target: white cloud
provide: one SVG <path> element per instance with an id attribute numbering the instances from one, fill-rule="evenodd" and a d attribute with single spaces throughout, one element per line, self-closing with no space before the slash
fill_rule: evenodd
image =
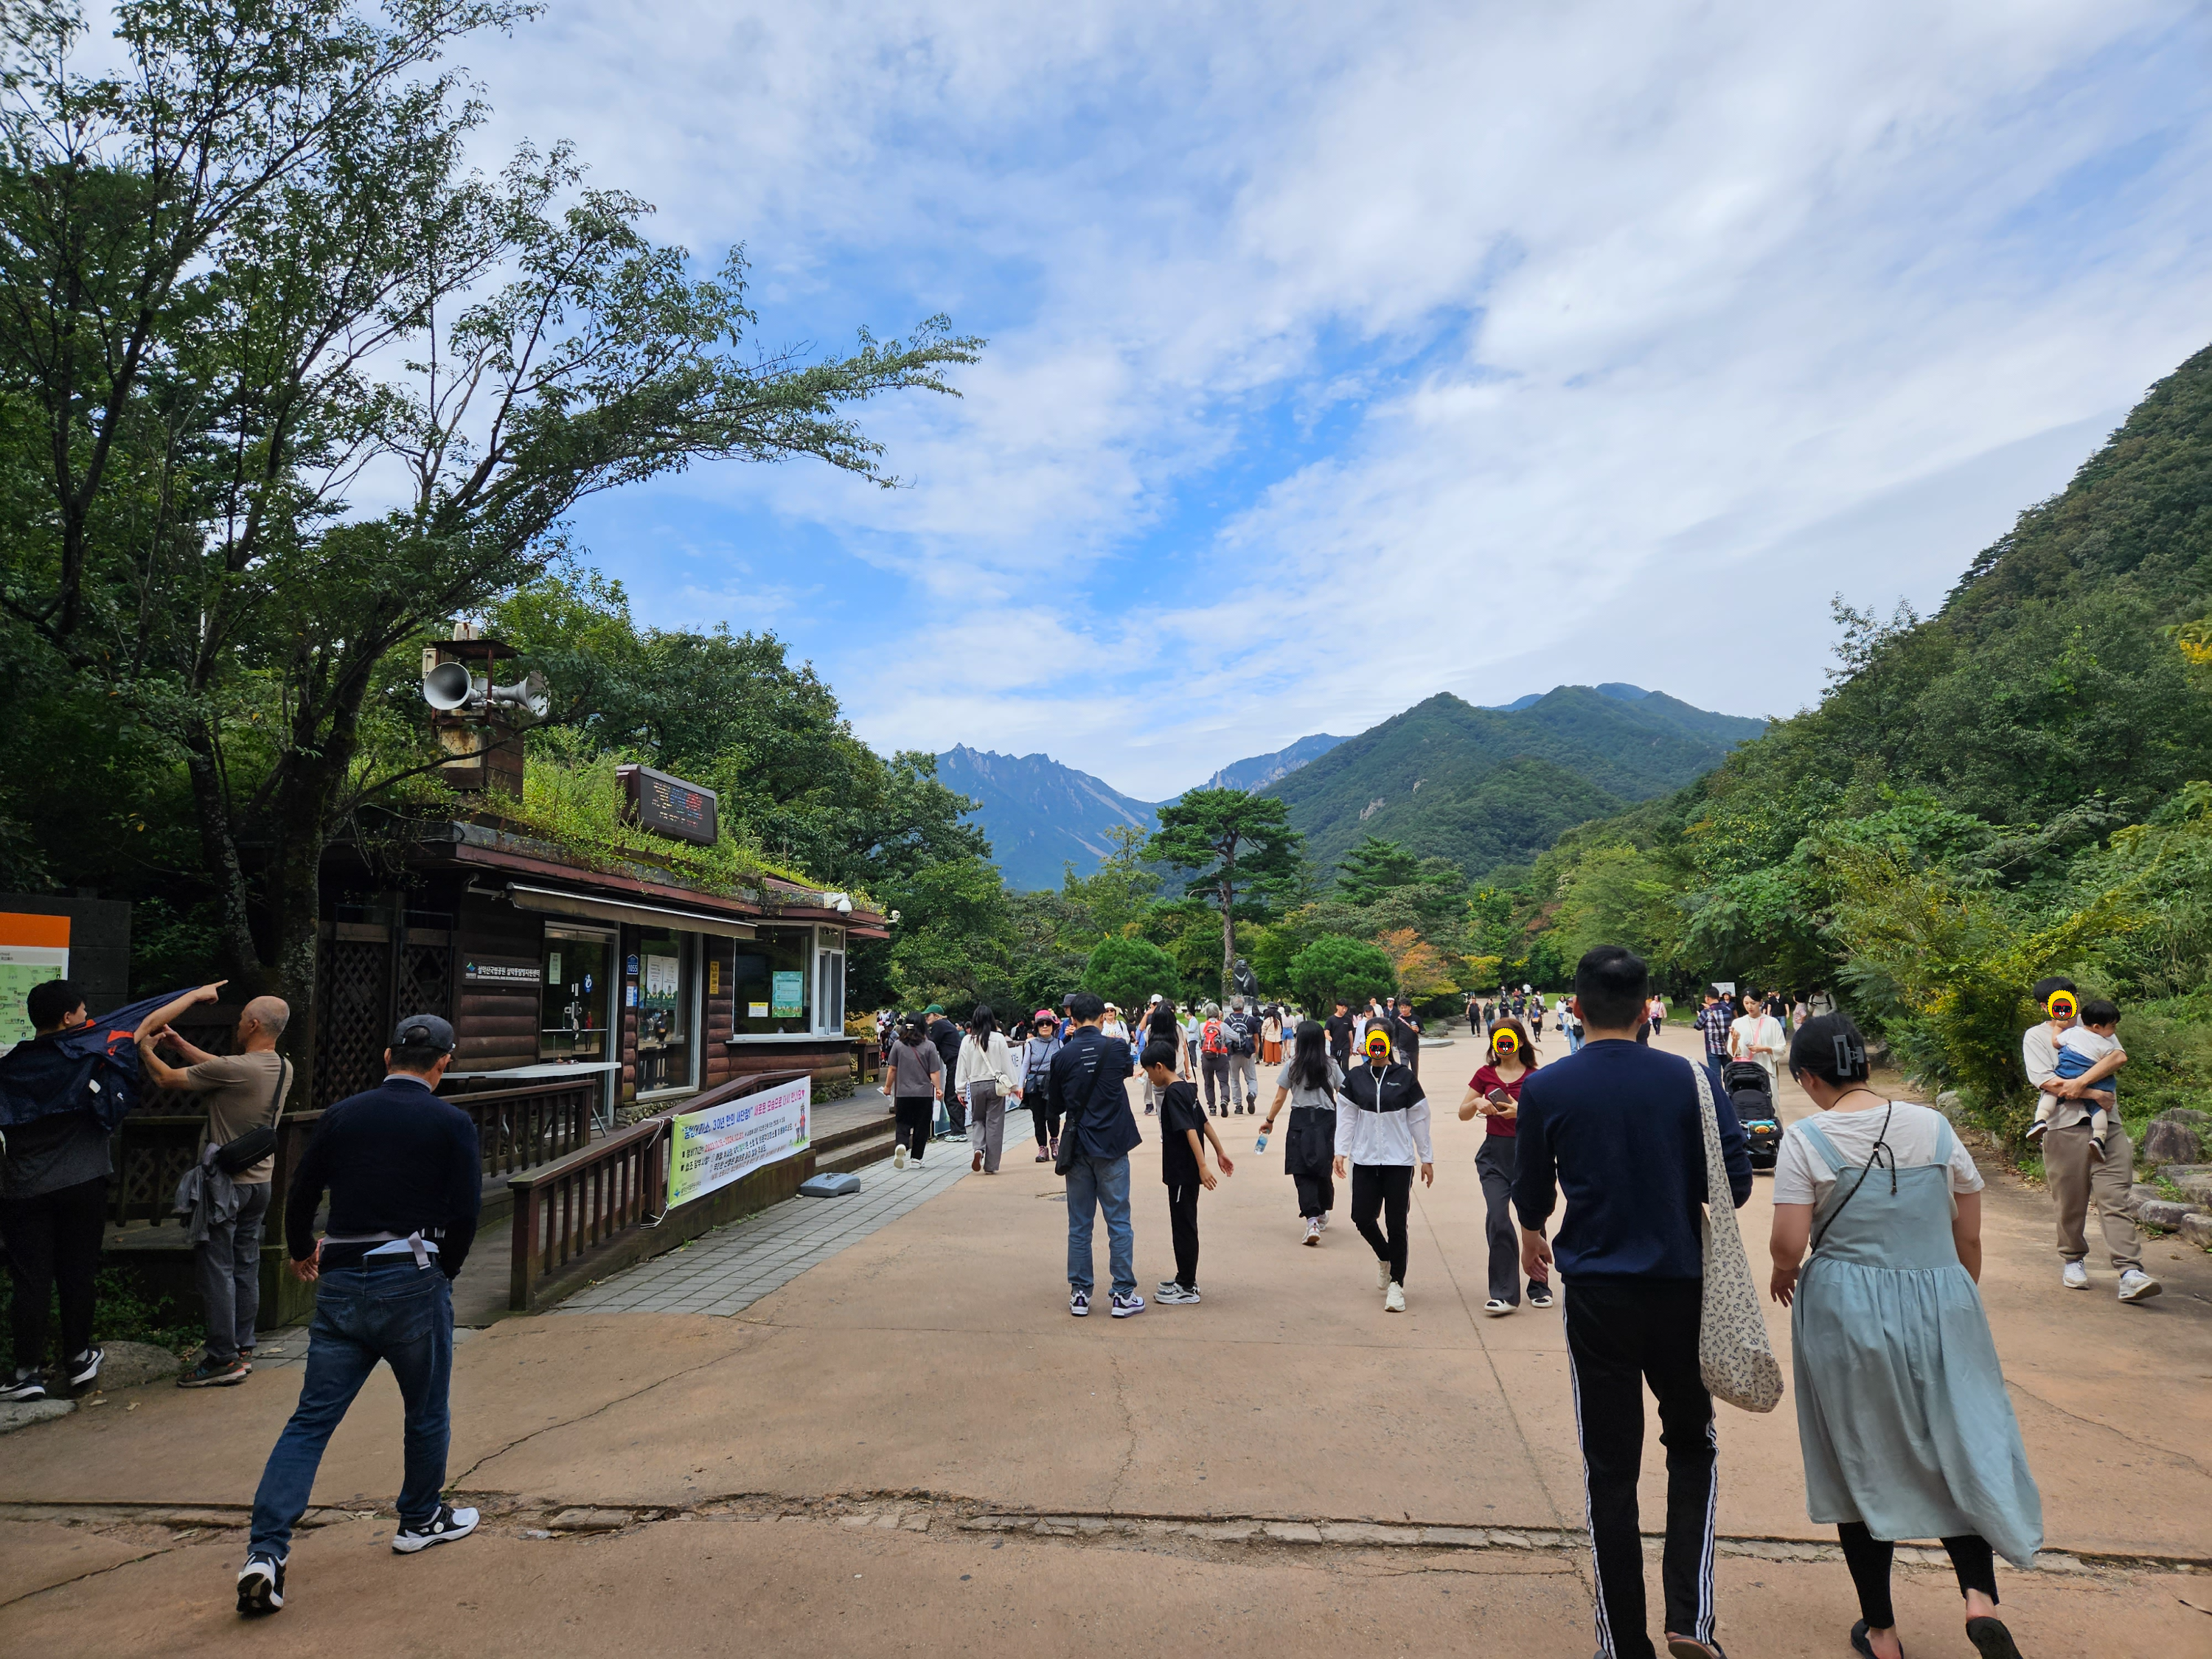
<path id="1" fill-rule="evenodd" d="M 940 637 L 926 651 L 883 653 L 779 622 L 833 677 L 863 732 L 885 744 L 1033 744 L 1147 798 L 1312 730 L 1347 731 L 1443 688 L 1492 702 L 1564 679 L 1632 678 L 1732 710 L 1790 708 L 1818 692 L 1829 591 L 1865 579 L 1927 600 L 2028 500 L 2062 482 L 2081 431 L 2204 342 L 2208 135 L 2202 16 L 2181 5 L 1987 5 L 1197 8 L 563 6 L 501 52 L 477 51 L 506 136 L 574 136 L 602 179 L 655 197 L 665 233 L 704 251 L 748 240 L 769 337 L 784 315 L 945 309 L 994 343 L 957 404 L 922 399 L 870 412 L 912 489 L 885 495 L 802 467 L 696 473 L 676 489 L 829 528 L 854 556 L 910 580 Z M 1711 613 L 1736 583 L 1758 648 L 1717 650 Z M 1065 571 L 1070 601 L 1043 613 L 1016 605 L 1041 565 Z M 1235 583 L 1256 570 L 1284 584 L 1264 605 Z M 948 604 L 1009 607 L 945 625 Z"/>

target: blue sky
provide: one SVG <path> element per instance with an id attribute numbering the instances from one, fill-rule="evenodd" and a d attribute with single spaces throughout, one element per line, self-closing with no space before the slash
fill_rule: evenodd
<path id="1" fill-rule="evenodd" d="M 709 467 L 588 504 L 575 538 L 654 624 L 774 629 L 831 679 L 860 733 L 880 747 L 1041 749 L 1147 799 L 1312 731 L 1353 732 L 1441 689 L 1492 702 L 1564 681 L 1629 680 L 1734 713 L 1788 713 L 1818 696 L 1832 635 L 1828 598 L 1930 605 L 2020 508 L 2056 489 L 2149 383 L 2212 338 L 2212 21 L 2181 4 L 1364 6 L 678 5 L 554 0 L 540 21 L 462 54 L 493 101 L 485 161 L 520 138 L 574 138 L 596 179 L 656 202 L 659 233 L 708 259 L 747 245 L 764 343 L 842 349 L 861 323 L 891 334 L 937 311 L 992 343 L 957 401 L 918 397 L 867 413 L 908 489 L 884 494 L 817 466 Z"/>

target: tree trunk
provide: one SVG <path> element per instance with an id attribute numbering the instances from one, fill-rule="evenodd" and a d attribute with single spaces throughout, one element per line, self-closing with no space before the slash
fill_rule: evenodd
<path id="1" fill-rule="evenodd" d="M 292 1061 L 298 1079 L 295 1097 L 304 1103 L 314 1101 L 314 1063 L 319 1019 L 319 865 L 327 838 L 319 818 L 287 825 L 274 848 L 264 883 L 271 946 L 270 961 L 276 992 L 288 1001 L 292 1012 L 282 1046 Z"/>
<path id="2" fill-rule="evenodd" d="M 185 763 L 207 867 L 216 878 L 221 915 L 218 933 L 231 976 L 244 982 L 249 995 L 268 989 L 265 969 L 251 927 L 252 894 L 243 870 L 220 769 L 207 728 L 196 724 L 185 738 Z"/>
<path id="3" fill-rule="evenodd" d="M 1222 973 L 1223 994 L 1224 1000 L 1236 994 L 1234 968 L 1237 954 L 1233 913 L 1234 872 L 1233 862 L 1224 861 L 1223 879 L 1219 888 L 1220 903 L 1224 923 L 1224 954 Z"/>

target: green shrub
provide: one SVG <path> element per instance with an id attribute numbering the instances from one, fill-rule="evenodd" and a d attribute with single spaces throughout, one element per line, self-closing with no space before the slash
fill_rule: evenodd
<path id="1" fill-rule="evenodd" d="M 1164 950 L 1144 939 L 1115 937 L 1103 939 L 1092 950 L 1082 975 L 1083 987 L 1130 1012 L 1143 1009 L 1152 994 L 1172 995 L 1180 979 L 1176 962 Z"/>
<path id="2" fill-rule="evenodd" d="M 1390 956 L 1378 946 L 1337 934 L 1323 934 L 1301 951 L 1290 963 L 1291 989 L 1304 1007 L 1324 1015 L 1338 999 L 1356 1004 L 1394 992 L 1396 975 Z"/>

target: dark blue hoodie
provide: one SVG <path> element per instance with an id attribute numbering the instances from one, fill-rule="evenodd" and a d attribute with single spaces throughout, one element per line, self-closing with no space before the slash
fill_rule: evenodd
<path id="1" fill-rule="evenodd" d="M 1523 1084 L 1519 1100 L 1513 1205 L 1524 1227 L 1541 1230 L 1563 1191 L 1567 1209 L 1553 1245 L 1559 1272 L 1566 1281 L 1642 1279 L 1698 1280 L 1703 1272 L 1699 1206 L 1707 1200 L 1706 1168 L 1696 1075 L 1686 1060 L 1631 1041 L 1611 1039 L 1587 1043 L 1579 1053 L 1541 1067 Z M 1745 1137 L 1728 1098 L 1716 1101 L 1719 1133 L 1734 1206 L 1745 1203 L 1753 1185 Z"/>

